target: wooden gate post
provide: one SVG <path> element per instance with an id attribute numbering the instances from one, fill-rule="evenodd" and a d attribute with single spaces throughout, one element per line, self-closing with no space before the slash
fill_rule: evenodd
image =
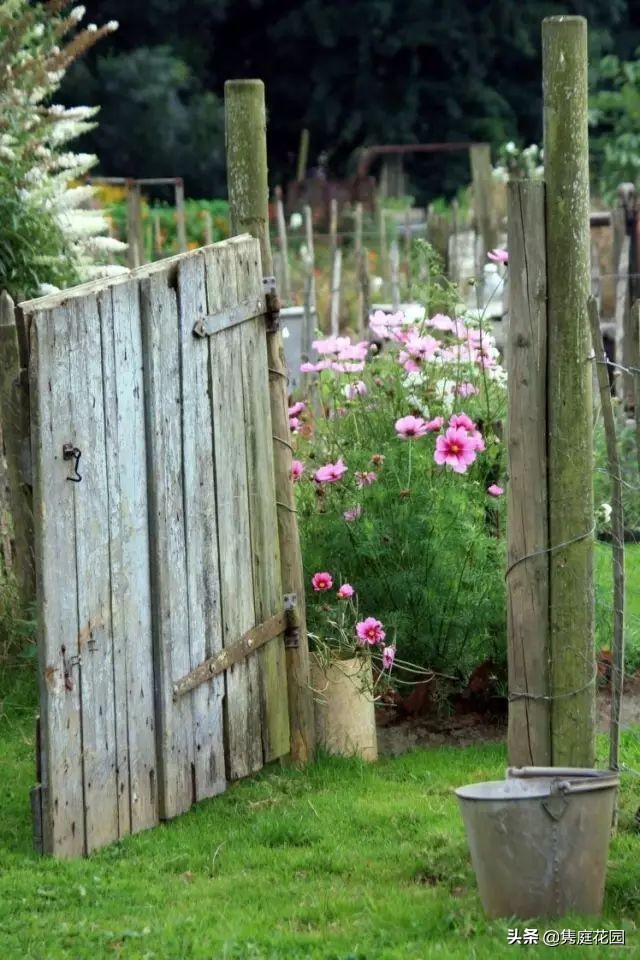
<path id="1" fill-rule="evenodd" d="M 35 571 L 32 500 L 30 478 L 27 474 L 30 466 L 30 425 L 28 379 L 27 371 L 21 368 L 17 331 L 13 300 L 4 290 L 0 296 L 0 412 L 6 455 L 10 500 L 15 546 L 15 574 L 23 603 L 28 604 L 35 599 Z"/>
<path id="2" fill-rule="evenodd" d="M 489 144 L 479 143 L 471 145 L 470 152 L 474 212 L 477 234 L 481 236 L 482 249 L 476 265 L 477 272 L 481 275 L 483 265 L 486 259 L 487 252 L 495 248 L 497 243 L 497 235 L 493 205 L 493 185 L 490 148 Z"/>
<path id="3" fill-rule="evenodd" d="M 550 573 L 550 658 L 552 709 L 552 765 L 592 767 L 595 757 L 595 684 L 593 553 L 592 353 L 587 309 L 590 287 L 589 184 L 587 98 L 587 22 L 577 15 L 546 18 L 542 25 L 548 305 L 548 425 Z"/>
<path id="4" fill-rule="evenodd" d="M 507 363 L 509 389 L 508 436 L 507 540 L 508 545 L 507 600 L 507 627 L 509 682 L 508 754 L 511 766 L 549 766 L 551 762 L 551 733 L 548 677 L 548 630 L 549 584 L 547 473 L 547 335 L 544 183 L 540 181 L 513 181 L 508 184 L 509 312 Z"/>
<path id="5" fill-rule="evenodd" d="M 312 758 L 315 745 L 313 704 L 309 680 L 309 655 L 306 629 L 304 581 L 294 492 L 291 476 L 292 449 L 290 443 L 287 385 L 281 333 L 277 330 L 267 334 L 271 411 L 274 440 L 274 463 L 283 592 L 296 594 L 300 616 L 299 645 L 286 648 L 291 747 L 291 759 L 303 764 Z M 225 130 L 229 203 L 233 233 L 249 233 L 260 242 L 263 276 L 271 275 L 273 262 L 269 237 L 265 94 L 263 81 L 258 80 L 234 80 L 225 82 Z"/>

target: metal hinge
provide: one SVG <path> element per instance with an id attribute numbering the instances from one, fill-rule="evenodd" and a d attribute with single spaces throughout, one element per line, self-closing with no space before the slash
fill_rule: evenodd
<path id="1" fill-rule="evenodd" d="M 276 281 L 275 277 L 271 276 L 263 278 L 263 285 L 266 307 L 266 331 L 273 334 L 279 330 L 280 310 L 281 306 L 276 287 Z"/>

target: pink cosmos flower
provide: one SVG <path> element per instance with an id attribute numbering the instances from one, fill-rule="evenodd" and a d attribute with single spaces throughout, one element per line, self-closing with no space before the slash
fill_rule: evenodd
<path id="1" fill-rule="evenodd" d="M 317 372 L 317 368 L 316 364 L 307 361 L 302 363 L 300 367 L 300 372 L 304 374 L 314 373 Z"/>
<path id="2" fill-rule="evenodd" d="M 488 494 L 494 497 L 499 497 L 504 493 L 504 489 L 500 486 L 496 484 L 491 484 L 487 489 Z"/>
<path id="3" fill-rule="evenodd" d="M 325 571 L 323 572 L 318 572 L 314 574 L 311 581 L 314 591 L 319 592 L 325 592 L 331 589 L 333 585 L 333 580 L 331 574 Z"/>
<path id="4" fill-rule="evenodd" d="M 377 474 L 373 472 L 356 471 L 355 475 L 357 487 L 361 489 L 365 486 L 373 484 L 377 479 Z"/>
<path id="5" fill-rule="evenodd" d="M 473 439 L 468 436 L 467 431 L 461 428 L 450 427 L 444 435 L 438 436 L 434 456 L 435 462 L 439 465 L 448 464 L 456 473 L 464 473 L 476 458 L 476 450 Z"/>
<path id="6" fill-rule="evenodd" d="M 461 429 L 468 431 L 474 431 L 476 428 L 474 423 L 464 412 L 459 414 L 454 414 L 449 421 L 449 426 L 456 429 Z"/>
<path id="7" fill-rule="evenodd" d="M 509 258 L 508 250 L 496 248 L 487 253 L 487 256 L 491 261 L 499 263 L 507 263 Z"/>
<path id="8" fill-rule="evenodd" d="M 414 439 L 424 436 L 427 432 L 427 425 L 424 419 L 409 415 L 399 419 L 395 424 L 395 430 L 401 439 Z"/>
<path id="9" fill-rule="evenodd" d="M 442 427 L 444 423 L 444 419 L 441 415 L 431 420 L 426 423 L 426 427 L 427 431 L 432 432 L 438 432 Z"/>
<path id="10" fill-rule="evenodd" d="M 456 393 L 460 396 L 465 398 L 473 395 L 477 393 L 478 391 L 474 384 L 470 383 L 462 383 L 457 386 Z"/>
<path id="11" fill-rule="evenodd" d="M 305 469 L 304 464 L 300 460 L 294 459 L 291 465 L 291 476 L 293 481 L 299 480 L 303 473 Z"/>
<path id="12" fill-rule="evenodd" d="M 305 410 L 306 406 L 305 402 L 299 401 L 294 404 L 288 408 L 289 417 L 297 417 Z"/>
<path id="13" fill-rule="evenodd" d="M 380 621 L 372 617 L 368 617 L 363 621 L 356 623 L 356 633 L 359 644 L 363 646 L 368 645 L 373 646 L 384 641 L 386 634 Z"/>
<path id="14" fill-rule="evenodd" d="M 337 593 L 338 598 L 343 599 L 350 599 L 355 593 L 354 588 L 350 584 L 346 583 L 342 584 Z"/>
<path id="15" fill-rule="evenodd" d="M 456 322 L 446 315 L 440 314 L 436 314 L 426 322 L 431 326 L 442 331 L 451 331 L 455 330 Z"/>
<path id="16" fill-rule="evenodd" d="M 289 423 L 290 429 L 294 434 L 298 431 L 300 426 L 300 422 L 299 418 L 295 417 L 289 417 Z"/>
<path id="17" fill-rule="evenodd" d="M 330 463 L 318 469 L 314 475 L 314 480 L 318 483 L 334 483 L 340 480 L 348 468 L 344 463 L 340 457 L 334 465 Z"/>
<path id="18" fill-rule="evenodd" d="M 382 657 L 383 669 L 387 669 L 391 670 L 393 666 L 395 658 L 395 647 L 391 646 L 388 646 L 383 648 Z"/>
<path id="19" fill-rule="evenodd" d="M 359 380 L 351 384 L 347 385 L 344 390 L 345 396 L 349 399 L 353 399 L 359 396 L 365 396 L 368 392 L 366 384 L 363 381 Z"/>
<path id="20" fill-rule="evenodd" d="M 486 449 L 484 441 L 482 436 L 480 432 L 476 429 L 470 433 L 470 439 L 474 445 L 474 449 L 478 452 L 482 452 Z"/>
<path id="21" fill-rule="evenodd" d="M 352 508 L 348 510 L 343 513 L 343 519 L 347 522 L 353 522 L 358 519 L 359 519 L 362 514 L 362 509 L 361 505 L 357 505 Z"/>

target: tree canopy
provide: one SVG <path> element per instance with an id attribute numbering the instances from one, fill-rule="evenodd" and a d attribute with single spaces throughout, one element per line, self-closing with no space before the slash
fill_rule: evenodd
<path id="1" fill-rule="evenodd" d="M 265 80 L 269 115 L 269 149 L 273 182 L 292 177 L 301 127 L 310 129 L 310 163 L 326 152 L 330 172 L 341 177 L 353 169 L 355 150 L 371 143 L 488 140 L 497 145 L 506 140 L 539 141 L 541 136 L 540 26 L 543 17 L 567 12 L 588 17 L 593 62 L 610 53 L 628 57 L 640 41 L 640 14 L 632 0 L 467 0 L 283 0 L 277 5 L 261 0 L 152 0 L 89 0 L 88 16 L 99 21 L 117 18 L 122 26 L 113 39 L 71 72 L 66 95 L 102 106 L 100 127 L 92 133 L 89 145 L 100 157 L 103 173 L 132 176 L 183 175 L 191 194 L 209 196 L 224 190 L 222 96 L 225 79 L 252 76 Z M 451 192 L 468 175 L 463 157 L 443 161 L 421 160 L 423 189 L 431 193 Z"/>

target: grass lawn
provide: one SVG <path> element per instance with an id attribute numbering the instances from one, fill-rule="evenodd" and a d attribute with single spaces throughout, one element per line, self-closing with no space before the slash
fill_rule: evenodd
<path id="1" fill-rule="evenodd" d="M 479 904 L 453 788 L 464 783 L 504 776 L 505 752 L 501 746 L 420 750 L 370 766 L 349 760 L 323 759 L 302 772 L 272 767 L 257 778 L 232 786 L 224 796 L 202 804 L 184 817 L 113 846 L 81 862 L 58 862 L 32 854 L 28 790 L 33 781 L 33 699 L 23 679 L 0 704 L 0 960 L 96 960 L 115 957 L 130 960 L 176 960 L 326 958 L 330 960 L 422 960 L 433 956 L 477 960 L 512 957 L 519 947 L 507 945 L 508 922 L 486 923 Z M 633 815 L 640 803 L 640 780 L 628 776 L 623 783 L 621 829 L 612 846 L 604 917 L 600 922 L 571 916 L 558 923 L 529 923 L 533 928 L 627 929 L 627 956 L 640 956 L 640 834 L 633 832 Z M 623 752 L 625 763 L 640 769 L 640 737 L 627 732 Z M 613 956 L 622 948 L 589 946 L 589 957 Z M 556 947 L 555 957 L 577 957 L 576 947 Z"/>

